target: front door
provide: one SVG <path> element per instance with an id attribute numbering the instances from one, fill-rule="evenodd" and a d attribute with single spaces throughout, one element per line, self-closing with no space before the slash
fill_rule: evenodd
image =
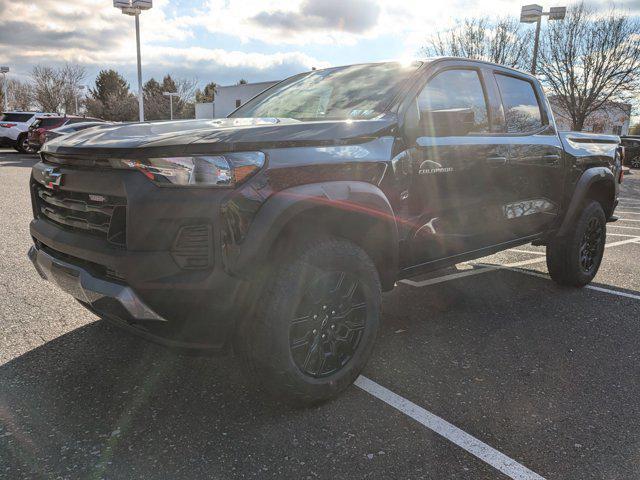
<path id="1" fill-rule="evenodd" d="M 490 122 L 487 104 L 487 96 L 479 70 L 471 68 L 454 68 L 440 71 L 431 77 L 417 98 L 420 132 L 415 146 L 410 152 L 411 178 L 408 194 L 409 228 L 407 239 L 414 266 L 492 245 L 500 241 L 501 213 L 498 202 L 499 179 L 508 162 L 508 144 L 497 142 L 490 132 Z"/>

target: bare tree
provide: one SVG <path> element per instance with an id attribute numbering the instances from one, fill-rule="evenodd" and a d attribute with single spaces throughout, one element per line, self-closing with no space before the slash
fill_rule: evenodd
<path id="1" fill-rule="evenodd" d="M 63 100 L 64 110 L 65 113 L 72 112 L 77 113 L 75 110 L 75 103 L 77 98 L 80 97 L 81 91 L 80 87 L 86 76 L 86 69 L 80 65 L 66 64 L 60 69 L 60 73 L 63 78 L 64 84 Z"/>
<path id="2" fill-rule="evenodd" d="M 33 104 L 33 87 L 30 83 L 24 82 L 14 79 L 8 81 L 8 90 L 9 104 L 13 110 L 27 111 L 31 109 Z"/>
<path id="3" fill-rule="evenodd" d="M 428 56 L 452 56 L 470 58 L 489 61 L 512 67 L 526 67 L 530 63 L 532 39 L 532 32 L 522 27 L 516 18 L 502 18 L 494 21 L 487 17 L 466 19 L 459 23 L 452 29 L 437 33 L 428 40 L 428 44 L 421 49 L 421 53 Z"/>
<path id="4" fill-rule="evenodd" d="M 190 103 L 194 102 L 198 88 L 198 80 L 194 78 L 195 79 L 176 79 L 175 82 L 176 86 L 176 90 L 181 100 L 186 103 Z"/>
<path id="5" fill-rule="evenodd" d="M 549 22 L 542 37 L 539 62 L 539 72 L 552 100 L 565 110 L 571 119 L 573 130 L 582 130 L 588 116 L 610 102 L 627 102 L 632 100 L 640 89 L 640 22 L 615 10 L 610 11 L 604 15 L 600 15 L 581 4 L 571 7 L 564 21 Z"/>
<path id="6" fill-rule="evenodd" d="M 56 112 L 73 112 L 75 107 L 75 98 L 79 95 L 81 82 L 87 76 L 84 67 L 76 65 L 67 64 L 59 68 L 38 65 L 33 68 L 31 76 L 33 81 L 34 97 L 35 102 L 43 111 Z"/>

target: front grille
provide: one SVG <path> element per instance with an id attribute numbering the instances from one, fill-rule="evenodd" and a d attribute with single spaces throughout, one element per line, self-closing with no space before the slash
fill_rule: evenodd
<path id="1" fill-rule="evenodd" d="M 37 205 L 37 215 L 59 225 L 65 229 L 82 232 L 105 239 L 117 246 L 124 247 L 126 243 L 126 199 L 121 197 L 107 196 L 102 195 L 49 189 L 40 184 L 35 184 L 35 193 Z"/>

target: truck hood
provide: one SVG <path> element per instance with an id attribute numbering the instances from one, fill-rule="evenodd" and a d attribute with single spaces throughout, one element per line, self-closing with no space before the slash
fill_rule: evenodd
<path id="1" fill-rule="evenodd" d="M 130 155 L 184 154 L 186 149 L 190 154 L 312 145 L 331 145 L 363 142 L 386 132 L 396 123 L 393 115 L 381 119 L 369 120 L 319 121 L 309 122 L 280 118 L 230 118 L 226 119 L 136 123 L 98 126 L 54 139 L 46 143 L 42 151 L 51 154 Z"/>

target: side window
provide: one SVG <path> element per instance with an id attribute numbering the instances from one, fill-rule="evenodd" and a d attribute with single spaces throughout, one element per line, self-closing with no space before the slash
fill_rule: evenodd
<path id="1" fill-rule="evenodd" d="M 421 129 L 425 134 L 433 136 L 460 136 L 472 133 L 481 133 L 489 131 L 488 112 L 484 90 L 477 70 L 461 69 L 459 70 L 446 70 L 438 74 L 429 81 L 417 98 Z"/>
<path id="2" fill-rule="evenodd" d="M 527 133 L 537 130 L 543 126 L 542 120 L 541 109 L 532 84 L 529 81 L 501 74 L 496 74 L 495 76 L 502 99 L 505 113 L 506 124 L 508 133 Z"/>

